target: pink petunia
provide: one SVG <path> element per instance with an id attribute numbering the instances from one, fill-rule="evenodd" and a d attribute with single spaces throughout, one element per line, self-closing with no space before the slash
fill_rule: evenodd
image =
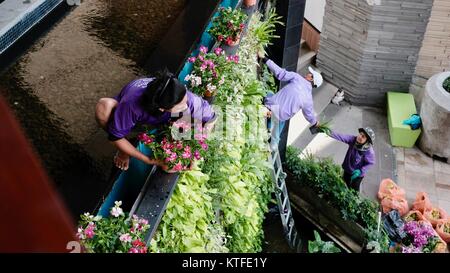
<path id="1" fill-rule="evenodd" d="M 199 50 L 201 51 L 199 52 L 206 53 L 207 53 L 208 49 L 208 48 L 202 45 L 201 45 Z"/>
<path id="2" fill-rule="evenodd" d="M 183 158 L 186 159 L 191 158 L 192 155 L 190 151 L 185 151 L 182 155 Z"/>
<path id="3" fill-rule="evenodd" d="M 128 253 L 139 253 L 139 250 L 138 249 L 133 247 L 134 248 L 130 248 L 130 251 L 129 249 Z"/>
<path id="4" fill-rule="evenodd" d="M 130 242 L 132 241 L 132 237 L 127 233 L 123 234 L 119 237 L 120 242 L 121 241 L 124 242 Z"/>
<path id="5" fill-rule="evenodd" d="M 219 47 L 217 47 L 216 49 L 215 47 L 214 53 L 218 56 L 222 54 L 223 53 L 223 49 Z"/>
<path id="6" fill-rule="evenodd" d="M 200 152 L 197 150 L 194 152 L 194 157 L 196 160 L 200 160 L 201 158 Z"/>
<path id="7" fill-rule="evenodd" d="M 181 171 L 183 168 L 182 163 L 180 162 L 178 162 L 173 168 L 174 171 Z"/>
<path id="8" fill-rule="evenodd" d="M 193 63 L 196 61 L 196 57 L 189 57 L 188 60 L 188 62 Z"/>

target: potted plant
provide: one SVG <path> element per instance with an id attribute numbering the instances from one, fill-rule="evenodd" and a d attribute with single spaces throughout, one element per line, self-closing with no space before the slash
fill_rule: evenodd
<path id="1" fill-rule="evenodd" d="M 148 221 L 135 215 L 128 217 L 121 208 L 122 202 L 117 200 L 114 207 L 110 211 L 111 217 L 105 218 L 98 216 L 94 216 L 87 213 L 81 215 L 77 235 L 82 247 L 83 252 L 92 253 L 147 253 L 147 248 L 144 242 L 144 237 L 146 232 L 149 228 Z"/>
<path id="2" fill-rule="evenodd" d="M 443 126 L 450 123 L 450 71 L 440 73 L 436 74 L 429 79 L 426 84 L 423 93 L 420 109 L 420 116 L 422 123 L 422 133 L 418 145 L 421 150 L 430 156 L 436 156 L 442 158 L 450 158 L 450 134 L 448 134 L 448 126 Z"/>
<path id="3" fill-rule="evenodd" d="M 229 46 L 234 46 L 239 44 L 240 38 L 241 35 L 245 26 L 245 22 L 248 16 L 240 10 L 229 8 L 220 8 L 219 15 L 212 20 L 213 25 L 208 31 L 219 43 L 228 45 Z"/>
<path id="4" fill-rule="evenodd" d="M 226 56 L 224 50 L 219 47 L 214 49 L 214 52 L 207 53 L 208 49 L 201 45 L 198 56 L 194 56 L 187 59 L 189 62 L 193 63 L 193 69 L 191 73 L 184 78 L 192 92 L 204 97 L 209 98 L 215 96 L 219 88 L 224 82 L 224 76 L 231 68 L 232 63 L 238 63 L 240 58 L 236 55 Z"/>
<path id="5" fill-rule="evenodd" d="M 197 126 L 196 130 L 192 130 L 192 124 L 181 119 L 166 127 L 159 134 L 145 133 L 138 134 L 138 139 L 152 150 L 154 158 L 164 162 L 168 167 L 169 172 L 178 172 L 191 169 L 195 161 L 200 160 L 204 157 L 205 153 L 208 149 L 206 130 L 200 125 Z"/>

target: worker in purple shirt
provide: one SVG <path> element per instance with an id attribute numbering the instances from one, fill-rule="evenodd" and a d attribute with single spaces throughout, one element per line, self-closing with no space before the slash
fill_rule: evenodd
<path id="1" fill-rule="evenodd" d="M 207 102 L 201 98 L 187 90 L 185 86 L 171 73 L 166 71 L 162 72 L 158 72 L 154 78 L 141 78 L 132 81 L 125 86 L 118 95 L 112 98 L 104 98 L 100 99 L 96 106 L 96 119 L 100 127 L 106 130 L 108 134 L 108 138 L 111 142 L 118 150 L 114 160 L 115 165 L 122 170 L 128 170 L 130 156 L 149 164 L 154 164 L 166 169 L 165 163 L 152 159 L 138 150 L 125 138 L 137 123 L 157 126 L 168 123 L 175 116 L 180 116 L 180 112 L 185 116 L 192 116 L 193 118 L 206 124 L 209 130 L 213 124 L 215 119 L 215 113 Z"/>
<path id="2" fill-rule="evenodd" d="M 323 83 L 323 79 L 320 73 L 309 67 L 309 72 L 303 77 L 297 73 L 285 70 L 266 57 L 259 56 L 278 80 L 283 82 L 287 82 L 287 84 L 275 94 L 268 94 L 264 101 L 264 105 L 269 109 L 268 116 L 277 118 L 275 119 L 279 124 L 274 126 L 275 133 L 272 134 L 271 145 L 272 149 L 277 146 L 286 121 L 293 117 L 298 112 L 302 110 L 304 117 L 312 126 L 317 127 L 319 124 L 314 112 L 312 92 L 312 88 L 318 88 Z"/>
<path id="3" fill-rule="evenodd" d="M 330 137 L 349 145 L 346 155 L 342 164 L 344 174 L 343 178 L 349 188 L 351 188 L 359 192 L 361 183 L 369 168 L 375 164 L 375 153 L 373 147 L 373 143 L 375 140 L 375 133 L 371 128 L 368 127 L 364 128 L 359 128 L 359 133 L 357 136 L 340 134 L 331 130 Z"/>

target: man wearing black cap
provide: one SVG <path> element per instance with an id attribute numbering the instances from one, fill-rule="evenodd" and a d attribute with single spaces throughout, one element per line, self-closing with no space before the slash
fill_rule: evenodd
<path id="1" fill-rule="evenodd" d="M 344 172 L 343 178 L 347 185 L 349 187 L 359 192 L 361 183 L 370 166 L 374 165 L 375 161 L 375 153 L 373 149 L 373 143 L 375 140 L 375 133 L 371 128 L 368 127 L 364 128 L 359 128 L 359 133 L 357 136 L 340 134 L 333 131 L 332 130 L 329 136 L 337 140 L 345 143 L 349 145 L 345 158 L 342 164 Z"/>

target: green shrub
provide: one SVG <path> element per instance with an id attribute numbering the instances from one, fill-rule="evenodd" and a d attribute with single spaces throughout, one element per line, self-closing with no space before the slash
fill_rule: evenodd
<path id="1" fill-rule="evenodd" d="M 329 159 L 316 159 L 309 155 L 304 159 L 299 159 L 299 152 L 296 148 L 288 147 L 286 154 L 286 163 L 287 167 L 293 174 L 297 182 L 306 185 L 315 191 L 318 195 L 340 211 L 343 219 L 355 222 L 365 228 L 366 238 L 368 242 L 374 239 L 378 241 L 383 251 L 387 251 L 388 247 L 388 241 L 386 233 L 382 230 L 378 237 L 374 237 L 374 231 L 376 232 L 378 223 L 377 219 L 379 208 L 378 204 L 368 199 L 361 196 L 357 192 L 352 189 L 348 188 L 342 178 L 342 171 L 340 167 L 335 164 Z"/>
<path id="2" fill-rule="evenodd" d="M 449 77 L 445 80 L 444 80 L 443 84 L 443 88 L 448 92 L 450 92 L 450 77 Z"/>

